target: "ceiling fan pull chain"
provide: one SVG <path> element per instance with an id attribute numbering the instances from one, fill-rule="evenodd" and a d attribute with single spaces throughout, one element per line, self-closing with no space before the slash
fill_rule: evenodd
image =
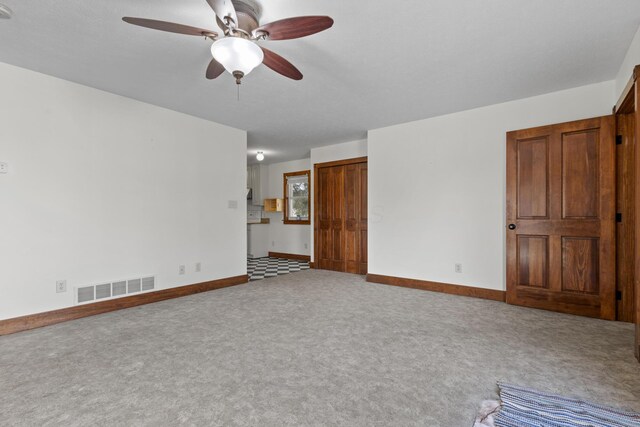
<path id="1" fill-rule="evenodd" d="M 239 84 L 235 85 L 237 86 L 237 102 L 241 101 L 240 100 L 240 86 Z"/>

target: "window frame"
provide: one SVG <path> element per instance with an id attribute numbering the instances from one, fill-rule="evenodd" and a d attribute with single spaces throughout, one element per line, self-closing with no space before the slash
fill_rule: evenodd
<path id="1" fill-rule="evenodd" d="M 310 170 L 303 170 L 305 171 L 289 172 L 283 174 L 283 186 L 284 188 L 283 193 L 284 197 L 283 222 L 284 224 L 305 225 L 310 225 L 311 221 L 311 206 L 310 202 L 311 196 L 311 179 Z M 291 219 L 289 216 L 289 210 L 288 177 L 294 177 L 297 176 L 307 176 L 307 181 L 308 191 L 307 198 L 309 210 L 307 219 L 305 220 Z"/>

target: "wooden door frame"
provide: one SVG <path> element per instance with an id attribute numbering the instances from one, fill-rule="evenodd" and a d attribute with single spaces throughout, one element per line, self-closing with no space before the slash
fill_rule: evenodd
<path id="1" fill-rule="evenodd" d="M 637 359 L 640 361 L 640 261 L 638 255 L 638 250 L 640 247 L 640 149 L 638 149 L 638 143 L 640 136 L 640 109 L 638 104 L 640 101 L 640 92 L 637 80 L 640 75 L 640 65 L 636 65 L 633 71 L 630 79 L 613 109 L 614 115 L 632 113 L 635 117 L 635 153 L 634 164 L 635 168 L 634 193 L 635 225 L 634 230 L 635 252 L 633 259 L 633 266 L 635 290 L 635 303 L 636 329 L 634 351 Z"/>
<path id="2" fill-rule="evenodd" d="M 313 215 L 314 221 L 313 225 L 314 241 L 314 252 L 312 264 L 313 268 L 318 268 L 317 256 L 319 252 L 319 245 L 318 212 L 317 208 L 319 199 L 318 184 L 318 169 L 336 166 L 341 166 L 364 163 L 368 163 L 368 156 L 364 156 L 362 157 L 340 160 L 321 163 L 317 163 L 313 165 Z"/>

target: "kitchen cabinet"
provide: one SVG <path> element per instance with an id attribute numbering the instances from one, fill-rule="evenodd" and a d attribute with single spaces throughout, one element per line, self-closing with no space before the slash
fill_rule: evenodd
<path id="1" fill-rule="evenodd" d="M 264 202 L 264 211 L 267 212 L 282 212 L 284 207 L 284 199 L 265 199 Z"/>
<path id="2" fill-rule="evenodd" d="M 268 166 L 264 165 L 252 165 L 247 167 L 247 188 L 250 188 L 252 197 L 250 204 L 262 206 L 264 202 L 263 200 L 268 188 Z"/>

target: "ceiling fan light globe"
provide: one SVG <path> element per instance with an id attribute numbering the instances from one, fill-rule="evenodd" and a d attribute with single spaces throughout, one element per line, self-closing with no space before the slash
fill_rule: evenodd
<path id="1" fill-rule="evenodd" d="M 262 49 L 258 45 L 251 41 L 238 37 L 225 37 L 214 42 L 211 48 L 212 55 L 230 74 L 239 71 L 246 75 L 250 73 L 253 69 L 262 63 L 264 56 Z"/>

